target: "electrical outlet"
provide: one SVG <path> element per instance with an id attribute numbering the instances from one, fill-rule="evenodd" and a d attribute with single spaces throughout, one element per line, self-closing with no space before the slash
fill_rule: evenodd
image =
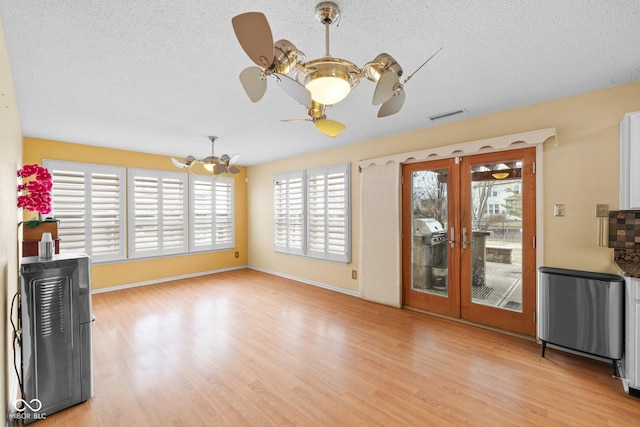
<path id="1" fill-rule="evenodd" d="M 356 280 L 357 278 L 357 270 L 352 270 L 352 276 L 351 274 L 352 279 Z"/>
<path id="2" fill-rule="evenodd" d="M 239 252 L 236 251 L 234 255 L 236 257 L 234 258 L 239 258 Z"/>
<path id="3" fill-rule="evenodd" d="M 564 217 L 565 215 L 565 205 L 563 204 L 555 204 L 554 207 L 554 216 L 557 217 Z"/>

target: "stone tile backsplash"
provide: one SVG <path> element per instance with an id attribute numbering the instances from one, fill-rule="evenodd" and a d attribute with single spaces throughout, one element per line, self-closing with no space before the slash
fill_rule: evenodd
<path id="1" fill-rule="evenodd" d="M 640 250 L 640 211 L 635 211 L 628 210 L 624 211 L 609 211 L 609 248 L 620 249 L 629 249 Z"/>

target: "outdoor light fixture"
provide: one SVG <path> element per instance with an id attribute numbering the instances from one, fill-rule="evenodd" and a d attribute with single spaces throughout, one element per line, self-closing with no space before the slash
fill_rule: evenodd
<path id="1" fill-rule="evenodd" d="M 492 177 L 498 180 L 501 180 L 507 178 L 510 174 L 510 172 L 494 172 L 493 174 L 492 172 Z"/>

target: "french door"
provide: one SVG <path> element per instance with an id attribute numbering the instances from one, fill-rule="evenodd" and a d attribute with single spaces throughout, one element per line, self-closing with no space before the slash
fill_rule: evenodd
<path id="1" fill-rule="evenodd" d="M 403 165 L 403 302 L 406 306 L 528 335 L 535 335 L 535 296 L 536 276 L 535 243 L 535 179 L 534 170 L 535 148 L 521 149 Z"/>

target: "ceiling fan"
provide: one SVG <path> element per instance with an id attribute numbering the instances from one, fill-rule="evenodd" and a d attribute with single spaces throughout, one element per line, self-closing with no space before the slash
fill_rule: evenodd
<path id="1" fill-rule="evenodd" d="M 307 112 L 310 117 L 309 119 L 284 119 L 283 122 L 313 122 L 318 130 L 328 136 L 335 137 L 339 135 L 346 127 L 344 124 L 334 120 L 327 119 L 325 112 L 325 106 L 312 100 L 311 105 L 307 110 Z"/>
<path id="2" fill-rule="evenodd" d="M 177 168 L 188 169 L 196 163 L 202 163 L 205 168 L 217 175 L 225 173 L 236 174 L 242 171 L 233 164 L 239 159 L 239 154 L 235 154 L 231 156 L 224 154 L 219 157 L 215 156 L 214 145 L 217 138 L 216 136 L 209 136 L 212 146 L 211 154 L 203 159 L 197 159 L 191 155 L 187 156 L 182 163 L 173 157 L 171 158 L 172 162 Z"/>
<path id="3" fill-rule="evenodd" d="M 439 49 L 402 82 L 399 81 L 404 71 L 395 59 L 386 53 L 381 53 L 361 68 L 350 61 L 332 57 L 329 48 L 329 27 L 340 20 L 340 11 L 338 5 L 332 2 L 320 2 L 315 9 L 316 19 L 325 26 L 325 57 L 306 61 L 306 56 L 289 41 L 282 38 L 274 43 L 271 30 L 265 15 L 259 12 L 249 12 L 238 15 L 231 19 L 236 37 L 247 55 L 257 65 L 246 68 L 240 74 L 240 81 L 245 91 L 252 102 L 260 101 L 267 90 L 267 76 L 271 76 L 276 83 L 290 96 L 305 107 L 310 118 L 303 121 L 312 121 L 322 133 L 335 137 L 347 126 L 333 120 L 323 123 L 327 120 L 323 110 L 343 100 L 363 77 L 377 84 L 372 101 L 373 105 L 380 105 L 377 117 L 384 117 L 397 113 L 403 106 L 405 99 L 404 85 L 428 62 L 443 48 Z M 330 125 L 331 132 L 324 132 L 324 125 Z"/>

